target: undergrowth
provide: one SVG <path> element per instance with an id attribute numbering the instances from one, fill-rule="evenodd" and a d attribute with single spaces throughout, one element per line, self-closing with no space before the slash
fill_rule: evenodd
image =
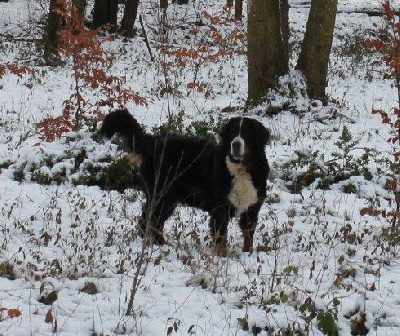
<path id="1" fill-rule="evenodd" d="M 105 71 L 111 61 L 101 47 L 97 31 L 88 31 L 72 19 L 79 33 L 64 32 L 64 56 L 73 76 L 73 94 L 65 101 L 63 119 L 47 119 L 40 124 L 43 138 L 50 141 L 62 134 L 57 151 L 45 141 L 20 154 L 18 161 L 5 163 L 3 169 L 13 172 L 15 180 L 51 185 L 40 190 L 49 195 L 39 207 L 26 207 L 33 202 L 22 194 L 14 200 L 2 199 L 0 206 L 1 259 L 0 277 L 10 280 L 21 279 L 32 284 L 30 301 L 46 306 L 43 322 L 50 326 L 53 333 L 58 333 L 57 305 L 66 289 L 60 283 L 81 280 L 79 290 L 81 297 L 92 295 L 97 298 L 107 295 L 107 287 L 101 285 L 109 278 L 120 293 L 110 293 L 109 305 L 120 308 L 116 314 L 118 327 L 112 332 L 129 334 L 135 331 L 126 327 L 127 315 L 140 324 L 159 303 L 151 304 L 153 289 L 178 271 L 185 273 L 184 286 L 199 288 L 202 296 L 211 293 L 214 300 L 205 310 L 227 303 L 233 312 L 229 323 L 249 333 L 274 335 L 345 334 L 362 335 L 385 323 L 397 323 L 385 312 L 366 308 L 374 293 L 379 293 L 380 278 L 399 254 L 398 195 L 398 117 L 398 107 L 389 112 L 375 111 L 394 134 L 387 142 L 392 151 L 390 159 L 376 149 L 365 145 L 365 140 L 378 135 L 366 131 L 356 135 L 349 124 L 341 125 L 331 152 L 313 148 L 306 150 L 293 149 L 294 155 L 280 165 L 273 164 L 277 174 L 275 186 L 270 186 L 270 193 L 276 195 L 263 209 L 258 226 L 255 250 L 249 255 L 239 252 L 241 236 L 234 220 L 230 228 L 229 242 L 233 253 L 227 258 L 214 257 L 211 252 L 207 224 L 208 216 L 200 211 L 179 208 L 167 223 L 166 233 L 168 245 L 147 248 L 136 229 L 142 199 L 134 167 L 118 145 L 102 142 L 93 131 L 103 107 L 123 106 L 130 98 L 145 102 L 131 90 L 123 91 L 121 78 L 109 77 Z M 164 76 L 158 91 L 159 96 L 213 95 L 217 93 L 201 75 L 207 62 L 214 63 L 242 53 L 243 37 L 240 28 L 233 30 L 233 22 L 203 12 L 200 17 L 206 28 L 192 27 L 190 38 L 199 41 L 196 48 L 182 48 L 166 40 L 160 45 L 161 68 Z M 184 109 L 169 114 L 167 120 L 150 131 L 156 134 L 180 134 L 200 136 L 214 141 L 223 118 L 209 116 L 208 120 L 188 120 Z M 193 334 L 201 325 L 177 317 L 185 303 L 168 302 L 173 311 L 164 319 L 166 333 L 183 332 Z M 295 105 L 303 96 L 303 91 L 284 80 L 279 92 L 287 98 L 287 104 Z M 0 308 L 0 322 L 14 320 L 26 312 L 8 305 Z M 383 50 L 397 81 L 398 61 L 386 48 L 386 41 L 372 44 Z M 363 217 L 357 217 L 359 202 L 369 196 L 365 187 L 372 184 L 382 193 L 370 198 L 368 206 L 360 211 Z M 99 90 L 106 98 L 98 105 L 85 97 L 86 87 Z M 389 41 L 398 42 L 398 24 L 390 25 L 393 13 L 386 7 L 387 17 L 394 36 L 388 31 Z M 119 191 L 91 193 L 92 185 Z M 0 78 L 14 68 L 0 66 Z M 92 44 L 78 54 L 78 45 L 83 42 Z M 339 209 L 345 202 L 353 202 L 354 208 Z M 189 69 L 193 70 L 189 78 L 182 74 Z M 92 328 L 94 334 L 102 328 L 96 325 Z M 284 199 L 289 201 L 283 206 L 279 202 Z M 332 199 L 332 194 L 343 199 Z M 134 279 L 131 287 L 125 285 Z"/>

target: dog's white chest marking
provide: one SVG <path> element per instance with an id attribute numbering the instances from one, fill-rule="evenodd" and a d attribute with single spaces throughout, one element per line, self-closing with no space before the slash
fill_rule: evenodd
<path id="1" fill-rule="evenodd" d="M 240 216 L 244 212 L 252 205 L 256 203 L 258 199 L 257 196 L 257 191 L 254 186 L 252 182 L 250 174 L 247 173 L 242 163 L 234 163 L 229 160 L 229 156 L 226 159 L 227 168 L 233 177 L 231 190 L 227 198 L 236 209 L 236 216 Z"/>

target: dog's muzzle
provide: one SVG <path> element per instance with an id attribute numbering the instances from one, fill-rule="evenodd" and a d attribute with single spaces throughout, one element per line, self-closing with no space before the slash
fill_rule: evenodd
<path id="1" fill-rule="evenodd" d="M 235 137 L 231 143 L 231 155 L 234 160 L 241 161 L 244 159 L 244 154 L 245 150 L 244 141 L 240 136 L 236 137 Z"/>

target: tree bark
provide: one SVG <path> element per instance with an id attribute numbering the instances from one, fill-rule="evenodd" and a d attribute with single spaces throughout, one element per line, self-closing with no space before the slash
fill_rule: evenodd
<path id="1" fill-rule="evenodd" d="M 286 72 L 289 70 L 289 45 L 290 30 L 289 23 L 289 4 L 288 0 L 280 0 L 280 13 L 281 19 L 280 17 L 282 36 L 283 55 L 282 59 L 285 60 L 285 61 L 287 65 Z"/>
<path id="2" fill-rule="evenodd" d="M 74 5 L 78 11 L 82 19 L 82 22 L 84 22 L 85 15 L 85 11 L 87 3 L 87 0 L 74 0 L 72 1 Z"/>
<path id="3" fill-rule="evenodd" d="M 61 9 L 61 5 L 55 0 L 51 0 L 49 6 L 49 12 L 47 20 L 47 25 L 44 34 L 43 38 L 44 44 L 44 59 L 47 64 L 51 65 L 55 65 L 59 62 L 57 49 L 58 43 L 58 32 L 62 24 L 62 17 L 57 11 Z"/>
<path id="4" fill-rule="evenodd" d="M 134 23 L 136 19 L 139 2 L 139 0 L 126 0 L 124 11 L 124 14 L 122 19 L 121 26 L 120 28 L 124 35 L 131 37 L 134 35 Z"/>
<path id="5" fill-rule="evenodd" d="M 97 28 L 105 25 L 111 25 L 111 30 L 115 30 L 117 23 L 118 1 L 114 0 L 96 0 L 94 5 L 93 12 L 93 26 Z"/>
<path id="6" fill-rule="evenodd" d="M 260 103 L 270 89 L 276 86 L 278 77 L 288 72 L 288 55 L 287 46 L 283 45 L 288 42 L 288 36 L 282 36 L 288 28 L 287 15 L 283 15 L 280 6 L 280 0 L 253 0 L 249 2 L 248 15 L 248 103 Z"/>
<path id="7" fill-rule="evenodd" d="M 326 103 L 326 97 L 325 88 L 327 84 L 327 76 L 329 60 L 333 38 L 333 34 L 337 10 L 337 6 L 338 0 L 312 0 L 309 16 L 307 23 L 305 36 L 296 68 L 302 72 L 306 78 L 308 94 L 310 98 L 319 99 Z"/>
<path id="8" fill-rule="evenodd" d="M 165 9 L 168 8 L 168 0 L 160 0 L 160 7 L 161 9 Z"/>
<path id="9" fill-rule="evenodd" d="M 243 16 L 243 0 L 235 0 L 235 18 L 236 20 L 241 21 Z"/>

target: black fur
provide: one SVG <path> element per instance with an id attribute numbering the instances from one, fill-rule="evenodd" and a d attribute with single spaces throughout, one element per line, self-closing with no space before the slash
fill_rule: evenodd
<path id="1" fill-rule="evenodd" d="M 210 229 L 218 254 L 226 254 L 228 220 L 237 214 L 238 209 L 228 198 L 231 192 L 235 180 L 227 166 L 227 159 L 238 171 L 247 173 L 256 191 L 256 200 L 240 214 L 239 223 L 244 235 L 244 242 L 243 251 L 249 251 L 253 244 L 253 237 L 257 222 L 258 212 L 266 196 L 266 182 L 269 172 L 269 168 L 265 153 L 265 146 L 269 138 L 269 132 L 260 122 L 247 118 L 231 118 L 220 132 L 221 142 L 217 145 L 199 138 L 180 136 L 158 136 L 146 134 L 137 121 L 125 110 L 118 110 L 107 115 L 103 122 L 101 132 L 109 138 L 118 132 L 127 139 L 131 152 L 141 155 L 142 162 L 140 172 L 146 197 L 146 201 L 140 222 L 140 230 L 144 234 L 149 226 L 155 243 L 164 243 L 163 232 L 164 223 L 172 214 L 178 203 L 200 208 L 210 213 Z M 231 154 L 231 142 L 239 133 L 240 126 L 240 134 L 244 141 L 244 156 L 238 160 L 233 158 Z M 241 197 L 239 187 L 237 194 Z"/>

